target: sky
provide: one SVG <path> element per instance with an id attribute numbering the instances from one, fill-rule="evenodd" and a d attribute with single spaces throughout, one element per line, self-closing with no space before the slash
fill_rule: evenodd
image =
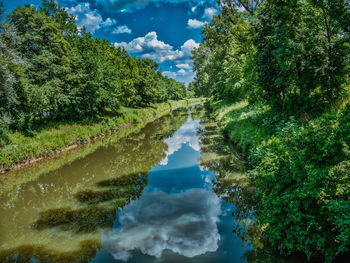
<path id="1" fill-rule="evenodd" d="M 161 69 L 165 75 L 187 84 L 193 80 L 194 73 L 192 71 L 191 51 L 199 46 L 201 39 L 201 31 L 206 23 L 210 21 L 213 15 L 217 14 L 216 0 L 97 0 L 56 0 L 61 6 L 66 8 L 68 12 L 75 16 L 78 27 L 86 26 L 88 32 L 92 33 L 94 37 L 105 38 L 111 43 L 116 46 L 124 47 L 132 56 L 152 59 L 159 63 Z M 17 5 L 32 4 L 38 7 L 42 1 L 40 0 L 3 0 L 7 13 L 12 11 Z"/>

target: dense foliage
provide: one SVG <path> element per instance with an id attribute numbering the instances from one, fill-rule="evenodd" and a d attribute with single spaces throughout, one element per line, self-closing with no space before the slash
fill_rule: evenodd
<path id="1" fill-rule="evenodd" d="M 131 57 L 124 49 L 116 47 L 104 39 L 94 38 L 83 29 L 79 30 L 75 23 L 75 17 L 69 14 L 53 0 L 44 0 L 40 9 L 28 5 L 16 7 L 7 17 L 7 21 L 0 23 L 0 145 L 6 143 L 6 129 L 20 129 L 28 132 L 33 124 L 39 124 L 44 119 L 59 121 L 81 120 L 108 115 L 117 115 L 121 106 L 133 107 L 146 106 L 152 103 L 187 97 L 187 90 L 185 85 L 162 75 L 158 68 L 158 64 L 148 59 L 139 59 Z M 2 3 L 0 9 L 0 15 L 4 13 Z"/>
<path id="2" fill-rule="evenodd" d="M 246 1 L 223 0 L 218 2 L 221 13 L 213 17 L 212 22 L 204 28 L 202 42 L 199 48 L 193 52 L 194 66 L 196 73 L 195 82 L 189 86 L 199 96 L 213 96 L 213 105 L 219 100 L 229 100 L 235 102 L 245 100 L 249 101 L 249 106 L 244 105 L 240 108 L 231 107 L 231 111 L 224 118 L 224 130 L 230 138 L 238 144 L 249 157 L 250 175 L 254 180 L 257 187 L 258 208 L 256 212 L 257 224 L 263 226 L 265 235 L 275 249 L 282 254 L 303 253 L 309 258 L 315 257 L 331 262 L 336 256 L 350 251 L 350 186 L 349 182 L 350 170 L 350 132 L 349 73 L 350 47 L 349 40 L 350 8 L 347 1 L 341 0 L 280 0 Z"/>

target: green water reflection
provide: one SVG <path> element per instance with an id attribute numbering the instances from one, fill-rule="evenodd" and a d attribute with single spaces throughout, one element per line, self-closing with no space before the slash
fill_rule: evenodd
<path id="1" fill-rule="evenodd" d="M 169 115 L 161 118 L 143 127 L 133 127 L 72 152 L 46 162 L 34 167 L 22 170 L 0 177 L 0 262 L 27 262 L 34 259 L 38 262 L 87 262 L 96 256 L 96 252 L 101 249 L 101 233 L 111 229 L 115 220 L 117 210 L 140 196 L 147 183 L 148 171 L 165 157 L 168 146 L 162 139 L 172 135 L 188 118 L 188 112 L 183 110 L 173 112 Z"/>
<path id="2" fill-rule="evenodd" d="M 262 226 L 257 225 L 254 216 L 254 212 L 257 208 L 258 203 L 254 183 L 247 174 L 246 169 L 246 162 L 240 153 L 238 148 L 223 135 L 217 122 L 208 114 L 201 118 L 201 123 L 204 128 L 198 131 L 201 142 L 201 157 L 200 162 L 203 167 L 216 173 L 216 179 L 213 183 L 213 191 L 223 200 L 229 204 L 234 204 L 236 209 L 232 214 L 233 219 L 232 226 L 232 232 L 242 240 L 243 246 L 247 246 L 251 248 L 246 251 L 242 260 L 251 263 L 295 263 L 306 262 L 305 257 L 298 255 L 283 257 L 279 255 L 278 251 L 273 250 L 264 239 Z"/>
<path id="3" fill-rule="evenodd" d="M 5 175 L 0 178 L 0 262 L 121 262 L 117 259 L 128 258 L 132 262 L 155 262 L 155 258 L 149 255 L 163 255 L 167 262 L 303 262 L 283 259 L 279 257 L 261 241 L 261 229 L 254 225 L 254 214 L 256 203 L 254 184 L 246 174 L 246 163 L 235 147 L 224 138 L 217 123 L 206 117 L 203 108 L 192 108 L 174 112 L 144 126 L 134 126 L 98 141 L 35 166 Z M 124 225 L 117 226 L 120 208 Z M 133 246 L 144 249 L 147 253 L 134 252 Z"/>

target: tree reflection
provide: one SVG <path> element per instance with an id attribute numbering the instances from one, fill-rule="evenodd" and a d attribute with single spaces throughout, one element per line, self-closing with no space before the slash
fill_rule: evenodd
<path id="1" fill-rule="evenodd" d="M 52 162 L 53 166 L 49 167 L 47 163 L 42 164 L 44 169 L 36 168 L 23 170 L 15 177 L 1 178 L 2 188 L 0 212 L 0 262 L 29 262 L 32 258 L 37 262 L 87 262 L 96 256 L 97 251 L 101 248 L 101 232 L 112 228 L 115 220 L 117 210 L 121 209 L 131 201 L 139 198 L 147 184 L 148 172 L 165 157 L 169 146 L 162 140 L 171 136 L 188 118 L 188 110 L 176 111 L 149 124 L 140 130 L 134 130 L 127 136 L 123 137 L 118 133 L 86 147 L 92 149 L 83 153 L 82 157 L 76 156 L 61 166 L 59 161 Z M 30 176 L 31 180 L 22 180 L 26 175 Z M 13 178 L 18 178 L 19 182 L 15 182 Z M 78 155 L 75 151 L 71 155 Z"/>
<path id="2" fill-rule="evenodd" d="M 200 160 L 201 166 L 214 172 L 217 174 L 216 179 L 213 183 L 213 191 L 223 200 L 228 203 L 236 205 L 236 209 L 233 214 L 234 220 L 233 233 L 240 237 L 244 245 L 255 245 L 259 246 L 259 242 L 255 241 L 260 239 L 253 234 L 254 230 L 255 190 L 254 184 L 246 174 L 245 160 L 241 156 L 235 146 L 228 141 L 220 131 L 220 128 L 215 121 L 206 116 L 201 123 L 203 128 L 198 130 L 200 141 L 202 156 Z"/>
<path id="3" fill-rule="evenodd" d="M 226 202 L 235 205 L 236 209 L 233 215 L 233 233 L 240 238 L 245 246 L 250 246 L 252 249 L 245 253 L 244 260 L 250 263 L 264 262 L 269 263 L 273 262 L 280 263 L 287 262 L 291 263 L 298 262 L 303 262 L 306 258 L 302 258 L 298 255 L 294 255 L 287 258 L 282 257 L 269 246 L 262 235 L 263 226 L 257 225 L 254 216 L 254 212 L 257 207 L 257 201 L 256 190 L 253 182 L 246 172 L 246 163 L 239 151 L 221 132 L 217 123 L 206 114 L 202 119 L 201 123 L 204 128 L 197 130 L 200 137 L 200 144 L 202 156 L 200 160 L 201 166 L 214 172 L 218 175 L 213 183 L 213 190 L 219 197 Z"/>

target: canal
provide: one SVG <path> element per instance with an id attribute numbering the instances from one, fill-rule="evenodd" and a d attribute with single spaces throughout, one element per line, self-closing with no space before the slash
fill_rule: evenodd
<path id="1" fill-rule="evenodd" d="M 176 111 L 142 127 L 132 127 L 71 152 L 64 154 L 35 166 L 0 176 L 0 262 L 211 262 L 248 262 L 250 258 L 256 259 L 257 253 L 253 252 L 253 247 L 259 247 L 259 240 L 253 239 L 254 226 L 250 227 L 253 216 L 254 207 L 252 199 L 254 188 L 245 173 L 244 161 L 223 138 L 216 123 L 206 118 L 203 110 L 200 106 Z"/>

